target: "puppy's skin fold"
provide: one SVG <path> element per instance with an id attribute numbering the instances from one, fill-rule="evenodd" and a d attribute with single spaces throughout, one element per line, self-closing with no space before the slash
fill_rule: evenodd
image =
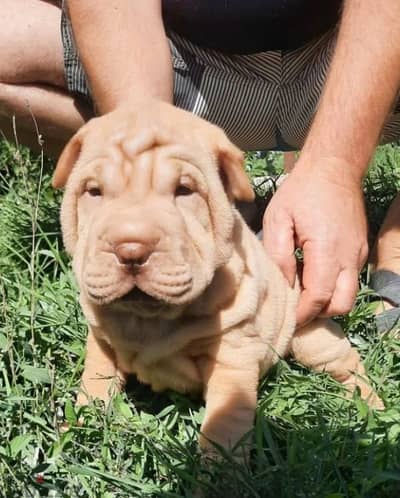
<path id="1" fill-rule="evenodd" d="M 327 371 L 351 390 L 357 386 L 372 407 L 381 408 L 382 403 L 369 386 L 359 357 L 339 327 L 330 320 L 320 319 L 295 332 L 295 316 L 298 288 L 292 289 L 233 206 L 234 199 L 252 200 L 253 194 L 242 166 L 242 154 L 229 141 L 221 130 L 200 119 L 166 104 L 153 105 L 140 113 L 118 111 L 91 121 L 73 137 L 61 156 L 54 175 L 54 186 L 66 186 L 61 213 L 62 230 L 66 248 L 73 255 L 73 268 L 80 287 L 80 301 L 89 325 L 86 359 L 78 403 L 86 403 L 89 398 L 97 397 L 107 401 L 112 393 L 121 386 L 126 375 L 132 373 L 155 390 L 173 389 L 182 392 L 202 391 L 206 402 L 206 414 L 202 425 L 200 442 L 203 449 L 211 451 L 215 442 L 229 449 L 252 427 L 257 398 L 258 380 L 279 358 L 291 353 L 303 364 L 319 371 Z"/>

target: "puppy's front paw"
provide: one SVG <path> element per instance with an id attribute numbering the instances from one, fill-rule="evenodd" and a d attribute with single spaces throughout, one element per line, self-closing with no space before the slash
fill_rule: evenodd
<path id="1" fill-rule="evenodd" d="M 125 384 L 125 376 L 118 371 L 113 377 L 105 377 L 98 374 L 93 376 L 88 374 L 85 370 L 83 375 L 76 401 L 76 405 L 81 406 L 88 405 L 93 399 L 101 399 L 105 404 L 107 406 L 113 396 L 121 391 Z"/>
<path id="2" fill-rule="evenodd" d="M 234 448 L 226 448 L 215 443 L 211 440 L 201 434 L 199 439 L 199 443 L 201 452 L 201 460 L 206 465 L 211 465 L 216 462 L 227 461 L 231 460 L 240 465 L 245 465 L 249 462 L 251 445 L 246 434 L 245 440 L 241 440 Z"/>
<path id="3" fill-rule="evenodd" d="M 362 377 L 355 374 L 353 374 L 342 383 L 351 395 L 358 387 L 360 391 L 360 397 L 365 400 L 368 405 L 371 409 L 380 410 L 384 410 L 385 406 L 383 402 L 371 386 L 368 381 Z"/>

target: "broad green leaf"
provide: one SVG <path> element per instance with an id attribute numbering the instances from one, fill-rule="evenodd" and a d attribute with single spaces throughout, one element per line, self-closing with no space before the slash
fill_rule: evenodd
<path id="1" fill-rule="evenodd" d="M 133 418 L 133 414 L 129 406 L 122 398 L 120 394 L 119 394 L 114 397 L 113 404 L 113 406 L 117 413 L 127 419 L 129 419 Z"/>
<path id="2" fill-rule="evenodd" d="M 28 365 L 23 366 L 22 376 L 32 382 L 37 382 L 43 384 L 50 384 L 51 380 L 50 375 L 48 369 L 44 368 L 35 367 Z"/>
<path id="3" fill-rule="evenodd" d="M 32 440 L 34 435 L 28 434 L 25 435 L 19 435 L 13 438 L 9 444 L 10 451 L 11 457 L 15 458 L 18 454 L 22 452 Z"/>

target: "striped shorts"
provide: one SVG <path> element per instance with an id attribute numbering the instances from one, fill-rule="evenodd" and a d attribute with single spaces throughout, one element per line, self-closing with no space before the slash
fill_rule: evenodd
<path id="1" fill-rule="evenodd" d="M 201 48 L 172 32 L 168 33 L 174 72 L 174 101 L 176 106 L 187 110 L 223 128 L 232 141 L 244 150 L 287 150 L 300 149 L 305 139 L 317 107 L 335 44 L 336 34 L 334 30 L 296 50 L 277 50 L 248 55 L 228 55 L 212 50 Z M 90 89 L 76 50 L 68 17 L 62 12 L 62 33 L 67 84 L 70 91 L 91 101 Z M 389 116 L 382 133 L 381 143 L 400 140 L 400 103 Z"/>

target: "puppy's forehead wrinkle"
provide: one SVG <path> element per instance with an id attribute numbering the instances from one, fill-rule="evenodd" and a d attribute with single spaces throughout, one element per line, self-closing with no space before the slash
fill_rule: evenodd
<path id="1" fill-rule="evenodd" d="M 181 145 L 173 145 L 160 148 L 160 155 L 163 159 L 178 163 L 188 163 L 193 169 L 197 170 L 200 174 L 204 175 L 209 168 L 217 169 L 215 158 L 210 152 L 202 149 L 202 154 L 199 154 L 198 147 L 194 146 L 191 148 Z"/>
<path id="2" fill-rule="evenodd" d="M 134 191 L 139 197 L 150 190 L 152 179 L 152 158 L 147 154 L 138 156 L 134 161 L 125 160 L 122 168 L 125 184 L 129 189 L 130 191 Z"/>
<path id="3" fill-rule="evenodd" d="M 215 165 L 212 157 L 208 154 L 206 159 L 200 164 L 197 156 L 187 146 L 177 145 L 160 145 L 138 151 L 134 156 L 125 150 L 123 139 L 112 139 L 101 152 L 94 155 L 92 151 L 82 158 L 82 166 L 86 167 L 94 176 L 98 180 L 109 186 L 118 190 L 126 188 L 142 195 L 152 189 L 159 193 L 170 194 L 174 191 L 180 175 L 187 173 L 204 187 L 207 183 L 205 179 L 208 169 L 214 169 Z"/>
<path id="4" fill-rule="evenodd" d="M 167 189 L 167 191 L 175 190 L 181 177 L 186 176 L 194 181 L 197 189 L 205 195 L 209 192 L 207 178 L 209 175 L 208 167 L 213 162 L 207 162 L 207 164 L 200 163 L 193 155 L 184 148 L 180 154 L 180 147 L 172 147 L 168 148 L 160 149 L 158 159 L 154 164 L 153 176 L 154 180 L 153 185 L 157 187 L 157 183 L 161 183 L 161 187 Z"/>
<path id="5" fill-rule="evenodd" d="M 155 150 L 151 149 L 143 152 L 131 159 L 126 159 L 123 163 L 123 174 L 125 182 L 131 192 L 132 191 L 138 194 L 143 195 L 151 190 L 161 194 L 172 194 L 174 190 L 182 169 L 182 165 L 176 160 L 171 160 L 170 156 L 163 154 L 161 148 L 156 148 Z"/>
<path id="6" fill-rule="evenodd" d="M 152 181 L 152 185 L 154 190 L 162 194 L 171 194 L 174 192 L 180 176 L 181 175 L 182 167 L 180 164 L 174 163 L 171 161 L 164 160 L 162 161 L 155 161 L 153 169 Z"/>

